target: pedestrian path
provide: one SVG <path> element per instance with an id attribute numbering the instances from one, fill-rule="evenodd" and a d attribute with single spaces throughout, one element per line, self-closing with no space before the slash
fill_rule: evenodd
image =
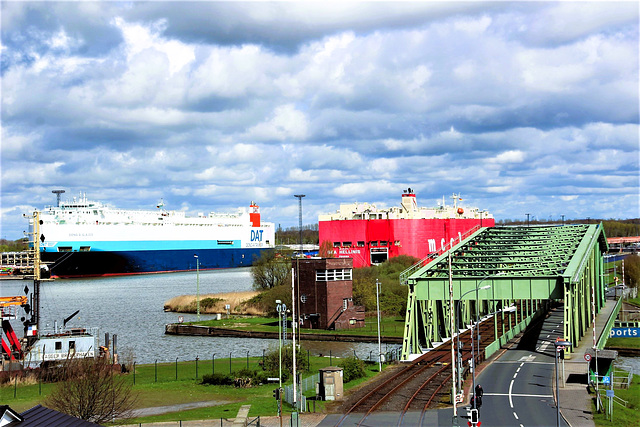
<path id="1" fill-rule="evenodd" d="M 587 333 L 574 349 L 570 359 L 564 360 L 564 369 L 559 368 L 561 377 L 559 394 L 560 400 L 560 410 L 562 415 L 570 426 L 579 427 L 586 427 L 595 426 L 593 419 L 592 399 L 595 397 L 588 393 L 588 382 L 587 384 L 588 364 L 584 358 L 584 354 L 589 350 L 593 348 L 593 338 Z M 616 305 L 616 301 L 609 298 L 596 318 L 596 338 L 600 337 L 606 324 Z M 584 382 L 580 381 L 574 381 L 568 382 L 569 378 L 584 378 Z"/>

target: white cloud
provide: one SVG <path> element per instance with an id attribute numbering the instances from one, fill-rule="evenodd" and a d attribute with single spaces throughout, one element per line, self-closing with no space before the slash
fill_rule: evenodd
<path id="1" fill-rule="evenodd" d="M 286 141 L 290 139 L 297 140 L 305 138 L 308 132 L 308 122 L 305 114 L 297 109 L 294 105 L 289 104 L 276 107 L 270 117 L 266 120 L 254 126 L 247 131 L 247 137 L 258 140 L 269 140 Z"/>

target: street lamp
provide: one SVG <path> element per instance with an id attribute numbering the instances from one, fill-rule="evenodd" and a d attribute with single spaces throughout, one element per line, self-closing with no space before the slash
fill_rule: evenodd
<path id="1" fill-rule="evenodd" d="M 468 291 L 464 293 L 460 296 L 460 302 L 464 297 L 464 296 L 472 292 L 476 292 L 476 302 L 477 300 L 477 291 L 480 290 L 488 289 L 492 286 L 488 285 L 480 288 L 477 287 Z M 459 305 L 457 310 L 454 313 L 454 321 L 456 329 L 456 335 L 458 338 L 458 344 L 459 340 L 458 323 L 457 314 L 459 310 Z M 472 359 L 474 358 L 473 353 L 474 348 L 473 341 L 473 328 L 471 331 L 472 344 L 471 342 L 472 354 Z M 461 373 L 459 368 L 458 377 L 458 388 L 461 389 L 461 379 L 460 377 Z M 474 394 L 475 392 L 475 382 L 474 384 Z M 452 332 L 452 340 L 453 338 L 453 330 Z M 452 363 L 453 365 L 453 360 Z M 474 396 L 475 398 L 475 393 Z"/>
<path id="2" fill-rule="evenodd" d="M 560 340 L 554 342 L 555 350 L 555 363 L 556 385 L 556 393 L 557 425 L 559 427 L 560 425 L 560 413 L 559 406 L 560 408 L 559 387 L 558 361 L 558 355 L 561 350 L 565 350 L 563 348 L 572 346 L 572 343 L 568 341 L 564 341 Z"/>
<path id="3" fill-rule="evenodd" d="M 196 302 L 197 304 L 197 319 L 199 322 L 200 318 L 200 310 L 199 289 L 199 258 L 197 254 L 196 255 L 195 253 L 194 258 L 196 258 L 197 284 Z"/>
<path id="4" fill-rule="evenodd" d="M 279 387 L 282 388 L 282 331 L 281 333 L 282 327 L 281 328 L 282 317 L 281 312 L 283 309 L 281 300 L 275 300 L 276 307 L 278 314 L 278 323 L 279 353 Z"/>
<path id="5" fill-rule="evenodd" d="M 381 346 L 380 325 L 380 317 L 379 296 L 379 282 L 377 278 L 376 280 L 376 294 L 377 314 L 377 318 L 378 338 L 379 352 L 378 356 L 379 362 L 379 372 L 381 372 L 381 361 L 382 357 Z"/>

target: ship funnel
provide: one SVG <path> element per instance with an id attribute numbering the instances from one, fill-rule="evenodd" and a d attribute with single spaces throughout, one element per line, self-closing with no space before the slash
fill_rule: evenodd
<path id="1" fill-rule="evenodd" d="M 256 203 L 252 201 L 250 205 L 250 209 L 249 218 L 251 223 L 253 227 L 260 227 L 260 211 L 259 207 Z"/>
<path id="2" fill-rule="evenodd" d="M 413 213 L 418 211 L 417 204 L 416 195 L 410 187 L 407 191 L 402 194 L 402 200 L 401 204 L 404 210 L 408 213 Z M 409 216 L 412 217 L 412 215 Z"/>

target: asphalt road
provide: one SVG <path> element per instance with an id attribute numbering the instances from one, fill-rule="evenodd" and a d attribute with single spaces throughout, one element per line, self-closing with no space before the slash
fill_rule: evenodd
<path id="1" fill-rule="evenodd" d="M 480 410 L 480 420 L 483 426 L 520 426 L 524 427 L 535 426 L 555 426 L 557 422 L 557 412 L 553 395 L 554 377 L 554 341 L 562 332 L 562 310 L 558 309 L 536 330 L 524 337 L 518 345 L 507 350 L 496 360 L 482 371 L 476 379 L 477 383 L 482 385 L 484 393 Z M 560 416 L 560 426 L 568 425 Z"/>

